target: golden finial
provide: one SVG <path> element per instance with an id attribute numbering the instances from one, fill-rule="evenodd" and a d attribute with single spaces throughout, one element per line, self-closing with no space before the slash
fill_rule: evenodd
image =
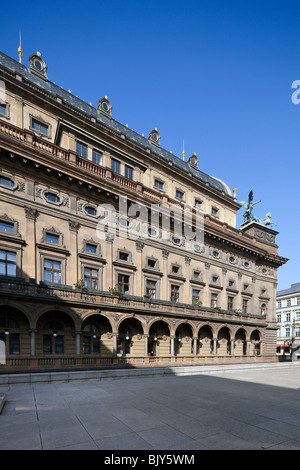
<path id="1" fill-rule="evenodd" d="M 21 32 L 19 32 L 19 42 L 20 44 L 18 50 L 19 61 L 20 65 L 22 63 L 23 51 L 21 45 Z"/>
<path id="2" fill-rule="evenodd" d="M 183 142 L 183 147 L 182 156 L 183 160 L 185 160 L 185 156 L 184 145 L 184 140 Z"/>
<path id="3" fill-rule="evenodd" d="M 236 201 L 237 197 L 236 199 L 237 188 L 235 189 L 233 189 L 234 198 Z"/>

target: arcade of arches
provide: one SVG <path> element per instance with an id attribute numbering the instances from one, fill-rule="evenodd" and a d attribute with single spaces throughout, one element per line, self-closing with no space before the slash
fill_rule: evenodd
<path id="1" fill-rule="evenodd" d="M 121 314 L 90 311 L 78 314 L 72 309 L 44 309 L 39 312 L 27 312 L 13 306 L 0 306 L 0 340 L 5 343 L 7 359 L 36 358 L 44 359 L 54 357 L 73 357 L 91 358 L 90 362 L 85 360 L 85 364 L 93 363 L 92 358 L 107 358 L 107 364 L 119 363 L 111 359 L 126 358 L 148 358 L 153 361 L 162 362 L 173 357 L 194 358 L 240 356 L 261 356 L 262 332 L 256 328 L 218 323 L 210 323 L 190 320 L 181 320 L 173 318 L 157 318 L 140 315 Z"/>

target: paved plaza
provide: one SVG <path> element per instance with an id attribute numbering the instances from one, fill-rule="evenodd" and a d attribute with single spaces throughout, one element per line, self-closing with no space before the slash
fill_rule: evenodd
<path id="1" fill-rule="evenodd" d="M 168 451 L 231 450 L 300 450 L 300 364 L 286 363 L 277 367 L 227 368 L 211 368 L 196 375 L 163 375 L 127 378 L 56 381 L 49 383 L 10 384 L 0 385 L 0 394 L 6 394 L 6 401 L 0 416 L 0 450 L 128 450 Z"/>

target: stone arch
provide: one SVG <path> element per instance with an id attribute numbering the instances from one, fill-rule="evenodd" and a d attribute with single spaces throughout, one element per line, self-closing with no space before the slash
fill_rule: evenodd
<path id="1" fill-rule="evenodd" d="M 140 356 L 144 356 L 144 333 L 143 326 L 140 320 L 136 318 L 132 315 L 130 315 L 120 321 L 118 325 L 117 353 L 118 354 L 123 356 L 128 355 Z"/>
<path id="2" fill-rule="evenodd" d="M 193 345 L 193 329 L 192 325 L 188 322 L 180 322 L 176 329 L 175 334 L 175 338 L 174 351 L 175 355 L 180 355 L 187 356 L 192 353 Z"/>
<path id="3" fill-rule="evenodd" d="M 230 329 L 226 326 L 222 326 L 219 330 L 218 332 L 217 347 L 217 354 L 220 355 L 229 355 L 230 353 L 231 333 Z"/>
<path id="4" fill-rule="evenodd" d="M 0 306 L 0 340 L 5 343 L 6 355 L 30 355 L 30 337 L 29 333 L 30 327 L 30 322 L 26 313 L 23 308 L 19 308 L 19 304 L 4 304 Z"/>
<path id="5" fill-rule="evenodd" d="M 80 314 L 71 308 L 69 308 L 63 305 L 54 305 L 53 307 L 49 307 L 49 305 L 46 307 L 44 307 L 38 310 L 38 312 L 36 315 L 36 323 L 35 327 L 37 328 L 37 325 L 41 317 L 51 311 L 52 312 L 61 312 L 72 320 L 75 330 L 80 330 L 81 322 L 82 320 Z"/>
<path id="6" fill-rule="evenodd" d="M 36 353 L 39 355 L 73 355 L 76 351 L 76 339 L 75 332 L 78 328 L 75 327 L 74 319 L 74 315 L 71 309 L 58 308 L 52 309 L 48 307 L 48 309 L 44 309 L 37 319 L 36 324 Z M 68 314 L 71 310 L 72 315 Z"/>
<path id="7" fill-rule="evenodd" d="M 198 344 L 197 353 L 201 355 L 209 355 L 213 353 L 213 339 L 214 335 L 212 327 L 210 325 L 206 324 L 201 326 L 198 333 Z"/>
<path id="8" fill-rule="evenodd" d="M 235 334 L 234 343 L 234 354 L 238 356 L 245 355 L 247 354 L 247 333 L 245 329 L 243 328 L 238 328 Z"/>
<path id="9" fill-rule="evenodd" d="M 251 332 L 250 336 L 249 353 L 249 355 L 253 356 L 257 356 L 261 355 L 261 334 L 259 330 L 255 329 Z"/>
<path id="10" fill-rule="evenodd" d="M 160 319 L 156 319 L 151 323 L 149 327 L 148 350 L 148 354 L 151 356 L 164 356 L 170 354 L 170 326 L 168 322 Z"/>
<path id="11" fill-rule="evenodd" d="M 84 355 L 88 355 L 90 354 L 94 355 L 109 356 L 113 355 L 113 340 L 112 327 L 110 322 L 108 318 L 98 313 L 93 312 L 86 316 L 82 322 L 81 329 L 81 350 Z"/>

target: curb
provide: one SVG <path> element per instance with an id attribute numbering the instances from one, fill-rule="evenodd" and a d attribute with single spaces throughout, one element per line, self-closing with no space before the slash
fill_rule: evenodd
<path id="1" fill-rule="evenodd" d="M 144 377 L 166 376 L 171 375 L 175 376 L 196 375 L 207 374 L 217 372 L 221 372 L 225 373 L 230 371 L 268 368 L 297 367 L 300 363 L 300 362 L 280 363 L 263 363 L 243 364 L 221 365 L 184 366 L 152 368 L 132 368 L 109 370 L 95 370 L 75 371 L 55 372 L 12 374 L 0 374 L 0 385 L 21 384 L 49 383 L 63 381 L 67 382 L 75 380 L 94 380 L 117 379 Z"/>

